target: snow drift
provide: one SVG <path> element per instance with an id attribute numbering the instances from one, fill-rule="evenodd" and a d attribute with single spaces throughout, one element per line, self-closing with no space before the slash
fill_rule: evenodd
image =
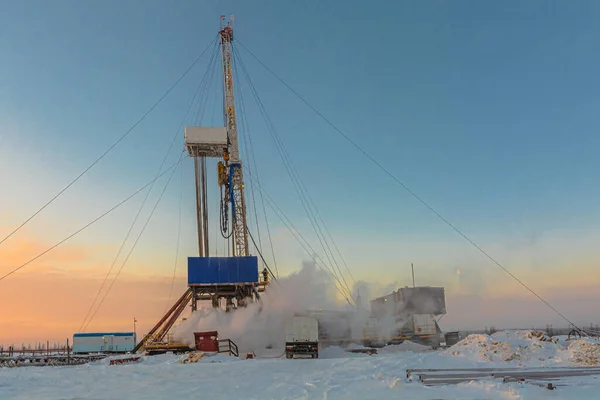
<path id="1" fill-rule="evenodd" d="M 598 381 L 596 376 L 567 377 L 561 380 L 561 385 L 554 393 L 535 385 L 486 380 L 467 382 L 454 385 L 427 387 L 415 381 L 411 382 L 406 379 L 406 368 L 465 368 L 505 366 L 509 363 L 521 362 L 529 356 L 530 367 L 540 367 L 543 363 L 535 359 L 546 351 L 548 355 L 556 354 L 556 359 L 576 363 L 597 362 L 599 343 L 583 340 L 572 341 L 565 345 L 530 331 L 499 332 L 493 336 L 473 335 L 449 350 L 420 352 L 406 351 L 369 356 L 362 354 L 350 354 L 338 347 L 330 347 L 329 357 L 314 360 L 257 359 L 243 361 L 227 356 L 207 357 L 194 364 L 181 364 L 181 356 L 169 354 L 145 357 L 139 363 L 109 367 L 105 361 L 81 366 L 37 368 L 15 368 L 2 370 L 0 377 L 0 398 L 17 400 L 40 398 L 51 400 L 77 399 L 130 399 L 161 400 L 175 398 L 255 399 L 260 400 L 291 398 L 364 399 L 462 399 L 467 400 L 488 399 L 493 400 L 520 399 L 541 400 L 550 398 L 598 400 Z M 521 360 L 506 361 L 520 346 Z M 480 361 L 483 353 L 488 354 L 487 361 Z M 564 366 L 554 363 L 547 366 Z M 498 361 L 488 361 L 495 356 Z M 457 349 L 461 354 L 452 355 Z"/>
<path id="2" fill-rule="evenodd" d="M 586 339 L 574 340 L 562 345 L 557 338 L 548 337 L 544 332 L 524 330 L 522 331 L 506 331 L 498 332 L 492 335 L 476 334 L 470 335 L 452 347 L 441 352 L 441 356 L 460 357 L 466 358 L 470 361 L 479 362 L 510 363 L 519 366 L 529 366 L 533 365 L 542 366 L 591 366 L 600 364 L 600 343 Z"/>

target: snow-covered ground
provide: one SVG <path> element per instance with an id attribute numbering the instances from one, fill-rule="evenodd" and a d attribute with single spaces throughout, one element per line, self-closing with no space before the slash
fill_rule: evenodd
<path id="1" fill-rule="evenodd" d="M 451 348 L 441 351 L 431 351 L 413 343 L 379 349 L 379 355 L 351 354 L 336 346 L 321 350 L 321 358 L 314 360 L 291 360 L 259 357 L 278 357 L 276 349 L 257 352 L 258 359 L 240 360 L 220 355 L 201 359 L 198 363 L 181 364 L 182 356 L 168 355 L 146 357 L 136 364 L 110 366 L 108 360 L 77 367 L 32 367 L 0 369 L 0 399 L 70 399 L 103 400 L 107 399 L 148 400 L 205 398 L 218 399 L 399 399 L 599 399 L 600 379 L 593 376 L 568 378 L 563 381 L 570 385 L 559 387 L 553 391 L 527 384 L 504 384 L 497 380 L 486 380 L 455 385 L 428 387 L 416 382 L 407 382 L 405 369 L 430 368 L 522 367 L 562 367 L 588 365 L 598 365 L 600 361 L 600 344 L 587 340 L 567 342 L 553 339 L 527 331 L 507 331 L 491 335 L 472 335 Z"/>

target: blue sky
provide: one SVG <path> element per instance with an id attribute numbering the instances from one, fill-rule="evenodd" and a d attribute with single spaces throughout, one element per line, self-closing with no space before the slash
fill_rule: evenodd
<path id="1" fill-rule="evenodd" d="M 426 201 L 503 262 L 513 263 L 515 251 L 529 259 L 545 259 L 548 239 L 566 259 L 572 258 L 573 247 L 559 247 L 565 243 L 590 243 L 577 253 L 587 261 L 595 257 L 593 242 L 600 225 L 598 171 L 600 83 L 599 71 L 600 7 L 597 2 L 530 1 L 505 3 L 456 1 L 400 2 L 316 1 L 294 2 L 260 1 L 89 1 L 41 1 L 1 2 L 0 27 L 0 149 L 4 162 L 0 181 L 6 226 L 22 221 L 86 167 L 153 104 L 217 34 L 220 14 L 234 13 L 236 37 L 305 98 Z M 451 272 L 463 264 L 484 274 L 499 274 L 485 259 L 359 153 L 238 47 L 268 112 L 314 200 L 358 276 L 367 280 L 375 267 L 377 280 L 403 280 L 410 275 L 395 272 L 394 264 L 427 263 Z M 205 57 L 178 88 L 112 153 L 43 215 L 29 233 L 49 232 L 59 238 L 111 206 L 153 176 L 207 66 Z M 310 227 L 245 83 L 241 81 L 261 179 L 267 191 L 310 238 Z M 147 249 L 165 246 L 165 258 L 173 252 L 180 188 L 178 172 L 141 244 Z M 139 202 L 99 229 L 78 239 L 81 244 L 96 240 L 117 247 Z M 185 161 L 183 251 L 194 251 L 191 162 Z M 299 261 L 303 256 L 292 240 L 281 233 L 279 253 Z M 525 274 L 529 263 L 510 265 Z M 280 233 L 285 229 L 272 217 L 273 230 Z M 209 107 L 209 123 L 219 123 L 219 112 L 214 119 Z M 175 150 L 169 155 L 169 164 L 179 156 Z"/>

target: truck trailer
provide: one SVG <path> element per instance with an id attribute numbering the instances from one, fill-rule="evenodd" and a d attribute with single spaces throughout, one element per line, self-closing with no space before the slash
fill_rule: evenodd
<path id="1" fill-rule="evenodd" d="M 318 358 L 318 346 L 319 328 L 317 319 L 305 316 L 295 316 L 286 322 L 285 331 L 286 329 L 286 345 L 285 350 L 286 358 L 290 359 L 303 357 Z"/>

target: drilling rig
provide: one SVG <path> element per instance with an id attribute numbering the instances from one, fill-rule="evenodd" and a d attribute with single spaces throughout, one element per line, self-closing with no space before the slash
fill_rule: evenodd
<path id="1" fill-rule="evenodd" d="M 222 57 L 224 125 L 218 127 L 188 126 L 184 128 L 185 145 L 188 153 L 194 160 L 197 228 L 198 234 L 198 257 L 188 257 L 188 288 L 173 306 L 133 350 L 165 348 L 172 350 L 182 346 L 164 342 L 168 332 L 191 300 L 192 311 L 198 310 L 198 301 L 209 301 L 212 307 L 219 308 L 224 307 L 226 311 L 239 307 L 244 307 L 250 302 L 257 301 L 269 282 L 269 277 L 266 269 L 259 276 L 257 256 L 251 256 L 249 251 L 242 163 L 240 157 L 236 114 L 232 60 L 233 26 L 233 16 L 227 22 L 225 16 L 221 16 L 219 36 Z M 206 162 L 208 158 L 217 158 L 217 181 L 220 188 L 220 203 L 219 222 L 221 235 L 231 242 L 231 254 L 224 257 L 209 256 L 209 239 L 207 173 Z"/>

